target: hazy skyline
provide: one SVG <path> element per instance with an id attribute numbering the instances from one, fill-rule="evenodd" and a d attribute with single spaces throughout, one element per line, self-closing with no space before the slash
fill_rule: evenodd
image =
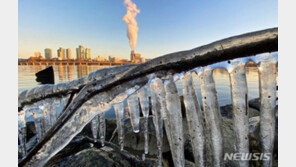
<path id="1" fill-rule="evenodd" d="M 273 0 L 248 1 L 244 0 L 213 0 L 209 1 L 199 0 L 188 0 L 184 1 L 176 0 L 132 0 L 141 11 L 136 18 L 139 27 L 136 51 L 146 58 L 152 58 L 173 52 L 190 49 L 227 37 L 244 33 L 278 26 L 278 2 Z M 126 10 L 123 4 L 124 0 L 107 0 L 103 1 L 93 0 L 23 0 L 19 0 L 18 12 L 18 38 L 18 58 L 27 58 L 34 55 L 34 52 L 41 52 L 44 57 L 44 48 L 51 48 L 53 53 L 53 57 L 56 57 L 58 47 L 71 48 L 73 52 L 73 57 L 76 57 L 75 49 L 80 45 L 92 49 L 92 59 L 99 55 L 105 57 L 112 55 L 121 58 L 128 59 L 131 50 L 129 44 L 126 31 L 127 27 L 121 18 L 126 14 Z"/>

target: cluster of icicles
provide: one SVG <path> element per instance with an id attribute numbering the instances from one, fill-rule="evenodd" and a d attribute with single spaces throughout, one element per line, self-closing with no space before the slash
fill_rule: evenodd
<path id="1" fill-rule="evenodd" d="M 215 85 L 212 74 L 214 69 L 223 68 L 229 72 L 231 84 L 231 90 L 233 109 L 233 123 L 236 140 L 236 151 L 240 153 L 249 153 L 249 138 L 248 140 L 249 127 L 247 94 L 248 94 L 245 70 L 245 64 L 250 61 L 256 62 L 259 70 L 259 75 L 261 104 L 260 133 L 263 153 L 273 153 L 273 147 L 275 128 L 275 120 L 274 111 L 276 104 L 276 66 L 278 53 L 274 52 L 222 62 L 203 67 L 199 67 L 186 72 L 160 78 L 156 77 L 152 74 L 148 83 L 144 87 L 135 86 L 120 94 L 108 104 L 102 104 L 96 100 L 95 96 L 82 105 L 54 137 L 53 136 L 29 163 L 33 166 L 44 165 L 47 161 L 70 142 L 83 128 L 86 124 L 91 123 L 91 127 L 94 139 L 96 142 L 98 137 L 97 132 L 99 131 L 100 141 L 104 147 L 105 133 L 105 118 L 104 113 L 113 106 L 116 114 L 118 138 L 121 150 L 124 150 L 124 101 L 127 100 L 131 124 L 135 134 L 139 132 L 140 111 L 144 117 L 144 135 L 145 139 L 144 154 L 148 154 L 148 124 L 149 108 L 152 108 L 153 121 L 157 138 L 158 158 L 158 166 L 162 166 L 163 127 L 164 125 L 173 159 L 174 165 L 180 167 L 185 165 L 183 128 L 181 110 L 181 103 L 175 81 L 182 80 L 183 94 L 190 137 L 196 166 L 205 166 L 208 157 L 205 156 L 206 145 L 209 144 L 211 152 L 210 156 L 213 166 L 223 166 L 223 148 L 222 123 Z M 19 113 L 19 135 L 20 147 L 24 157 L 26 154 L 26 121 L 32 114 L 37 132 L 37 138 L 39 141 L 49 128 L 53 125 L 69 97 L 65 97 L 61 99 L 52 98 L 43 100 L 27 106 Z M 193 82 L 193 77 L 199 77 L 203 111 L 197 97 L 195 85 Z M 248 161 L 239 161 L 237 166 L 248 166 Z M 273 159 L 263 162 L 263 166 L 271 166 Z M 151 107 L 149 101 L 149 96 L 151 99 Z"/>

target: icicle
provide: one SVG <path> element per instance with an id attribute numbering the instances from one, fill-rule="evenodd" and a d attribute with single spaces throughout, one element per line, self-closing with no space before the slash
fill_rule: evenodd
<path id="1" fill-rule="evenodd" d="M 95 142 L 97 142 L 97 136 L 99 123 L 98 120 L 98 116 L 95 116 L 93 120 L 91 122 L 91 129 L 94 141 Z"/>
<path id="2" fill-rule="evenodd" d="M 145 137 L 144 152 L 146 154 L 148 154 L 148 144 L 149 140 L 148 135 L 148 124 L 149 108 L 149 98 L 148 93 L 147 86 L 145 86 L 139 90 L 138 94 L 141 108 L 143 116 L 144 116 L 144 139 Z"/>
<path id="3" fill-rule="evenodd" d="M 42 146 L 31 160 L 24 165 L 27 166 L 44 166 L 49 159 L 53 157 L 56 153 L 66 146 L 77 134 L 81 132 L 84 127 L 100 112 L 97 107 L 98 106 L 97 101 L 100 101 L 100 96 L 98 100 L 95 95 L 94 97 L 83 104 L 69 119 L 55 134 L 52 138 L 51 138 Z"/>
<path id="4" fill-rule="evenodd" d="M 39 142 L 43 136 L 45 132 L 44 133 L 43 120 L 43 111 L 41 109 L 37 108 L 35 108 L 33 112 L 33 114 L 34 122 L 37 134 L 37 141 Z"/>
<path id="5" fill-rule="evenodd" d="M 265 154 L 269 154 L 271 155 L 269 160 L 263 160 L 263 166 L 268 167 L 272 166 L 272 159 L 274 143 L 275 129 L 275 118 L 276 96 L 276 69 L 277 57 L 277 53 L 270 54 L 263 54 L 258 57 L 260 61 L 259 66 L 259 76 L 260 98 L 261 103 L 260 112 L 261 113 L 260 120 L 260 134 L 262 146 L 262 152 Z"/>
<path id="6" fill-rule="evenodd" d="M 26 115 L 25 117 L 26 111 L 24 110 L 18 113 L 18 135 L 21 148 L 22 153 L 22 157 L 25 157 L 27 153 L 26 146 L 26 138 L 27 134 L 26 129 L 26 123 L 25 119 Z"/>
<path id="7" fill-rule="evenodd" d="M 201 167 L 205 166 L 205 141 L 204 128 L 203 121 L 204 117 L 202 112 L 201 111 L 200 103 L 196 94 L 196 89 L 193 83 L 192 75 L 191 73 L 187 73 L 182 79 L 183 91 L 184 102 L 186 110 L 186 116 L 188 124 L 189 131 L 194 157 L 195 162 L 195 166 L 197 166 Z"/>
<path id="8" fill-rule="evenodd" d="M 152 83 L 154 85 L 153 88 L 157 97 L 158 101 L 157 103 L 159 103 L 159 108 L 161 115 L 162 120 L 163 120 L 166 131 L 167 139 L 168 137 L 169 144 L 173 143 L 169 141 L 171 141 L 170 124 L 169 120 L 168 120 L 166 103 L 165 94 L 164 86 L 162 80 L 158 78 L 155 78 Z"/>
<path id="9" fill-rule="evenodd" d="M 207 127 L 210 131 L 211 149 L 213 152 L 213 162 L 214 162 L 213 166 L 222 166 L 223 162 L 223 146 L 222 125 L 222 120 L 221 116 L 220 109 L 217 98 L 217 94 L 214 81 L 213 79 L 212 70 L 208 69 L 206 69 L 201 73 L 199 77 L 200 83 L 201 92 L 206 122 Z"/>
<path id="10" fill-rule="evenodd" d="M 140 132 L 139 131 L 140 111 L 138 98 L 136 93 L 135 93 L 131 95 L 127 98 L 127 102 L 129 107 L 129 112 L 131 124 L 133 128 L 133 131 L 136 133 Z"/>
<path id="11" fill-rule="evenodd" d="M 184 147 L 183 126 L 182 121 L 181 104 L 180 99 L 175 82 L 174 83 L 173 78 L 171 78 L 165 82 L 164 85 L 165 90 L 166 94 L 165 95 L 167 107 L 167 114 L 169 122 L 170 127 L 170 131 L 167 131 L 167 133 L 170 133 L 171 139 L 169 142 L 171 142 L 170 147 L 173 159 L 174 165 L 180 167 L 185 166 Z"/>
<path id="12" fill-rule="evenodd" d="M 236 152 L 244 155 L 249 153 L 249 137 L 248 139 L 249 130 L 248 97 L 248 90 L 245 71 L 245 62 L 243 62 L 239 59 L 232 61 L 231 62 L 231 67 L 229 71 L 230 75 L 231 86 L 231 90 L 233 109 L 233 125 L 236 138 Z M 248 167 L 249 165 L 249 161 L 245 160 L 238 160 L 238 166 L 244 167 Z"/>
<path id="13" fill-rule="evenodd" d="M 115 111 L 117 124 L 117 130 L 119 143 L 121 151 L 124 149 L 124 109 L 123 102 L 117 104 L 113 104 L 115 105 L 113 106 Z"/>
<path id="14" fill-rule="evenodd" d="M 106 145 L 105 144 L 106 127 L 105 118 L 105 112 L 101 112 L 103 113 L 99 114 L 99 127 L 100 141 L 102 146 Z"/>
<path id="15" fill-rule="evenodd" d="M 135 87 L 129 89 L 122 93 L 121 93 L 114 98 L 111 102 L 107 103 L 99 103 L 99 110 L 102 112 L 104 112 L 108 110 L 112 107 L 113 104 L 121 103 L 122 102 L 130 95 L 137 91 L 138 88 L 139 90 L 139 86 L 138 85 L 134 86 Z"/>
<path id="16" fill-rule="evenodd" d="M 159 84 L 157 84 L 157 82 L 159 83 L 159 78 L 156 78 L 152 81 L 151 82 L 150 86 L 151 96 L 152 109 L 153 117 L 153 121 L 155 128 L 157 141 L 158 155 L 158 167 L 161 167 L 162 165 L 162 155 L 163 137 L 163 121 L 161 117 L 161 107 L 160 100 L 158 94 Z M 161 85 L 162 83 L 160 79 Z"/>

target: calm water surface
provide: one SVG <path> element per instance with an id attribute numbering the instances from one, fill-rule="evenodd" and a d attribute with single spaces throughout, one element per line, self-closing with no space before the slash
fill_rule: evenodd
<path id="1" fill-rule="evenodd" d="M 63 82 L 67 82 L 83 77 L 87 75 L 93 71 L 104 68 L 108 68 L 111 66 L 65 66 L 59 65 L 61 66 L 53 66 L 54 70 L 55 78 L 55 84 Z M 230 84 L 229 75 L 226 70 L 216 69 L 213 73 L 214 80 L 215 80 L 219 103 L 221 107 L 222 106 L 227 104 L 231 104 L 231 99 Z M 32 88 L 41 85 L 35 80 L 36 78 L 35 73 L 46 68 L 48 66 L 18 66 L 18 92 L 20 93 L 24 90 Z M 258 69 L 255 67 L 247 67 L 246 72 L 248 87 L 248 93 L 249 99 L 251 99 L 259 97 L 259 90 Z M 195 79 L 195 83 L 200 101 L 201 101 L 201 97 L 200 92 L 199 83 L 198 79 Z M 181 81 L 177 81 L 177 85 L 179 93 L 182 94 L 182 85 Z"/>
<path id="2" fill-rule="evenodd" d="M 94 71 L 104 68 L 108 68 L 111 66 L 77 66 L 70 66 L 56 65 L 58 66 L 53 66 L 55 79 L 55 84 L 67 82 L 83 77 Z M 18 91 L 19 93 L 23 91 L 24 90 L 36 87 L 36 86 L 40 86 L 40 83 L 36 82 L 36 78 L 35 73 L 36 73 L 48 67 L 48 66 L 42 65 L 38 65 L 30 66 L 32 65 L 28 66 L 18 66 Z"/>

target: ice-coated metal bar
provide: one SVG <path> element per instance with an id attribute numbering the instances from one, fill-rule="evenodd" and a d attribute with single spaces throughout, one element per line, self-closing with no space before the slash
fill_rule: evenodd
<path id="1" fill-rule="evenodd" d="M 210 131 L 210 135 L 211 149 L 213 151 L 212 156 L 213 154 L 213 166 L 222 166 L 223 164 L 223 146 L 222 125 L 222 121 L 219 104 L 218 105 L 217 92 L 215 87 L 215 83 L 213 79 L 213 71 L 211 70 L 205 70 L 199 75 L 200 85 L 202 98 L 204 114 L 205 114 L 206 125 Z"/>
<path id="2" fill-rule="evenodd" d="M 139 132 L 139 128 L 140 114 L 140 109 L 138 97 L 136 93 L 135 93 L 131 95 L 127 98 L 127 103 L 129 108 L 128 112 L 129 112 L 131 124 L 134 132 L 137 133 Z"/>
<path id="3" fill-rule="evenodd" d="M 196 89 L 193 83 L 192 77 L 192 73 L 188 73 L 182 78 L 183 92 L 184 101 L 186 112 L 186 116 L 188 124 L 190 139 L 191 140 L 194 157 L 195 165 L 197 167 L 201 167 L 205 166 L 205 140 L 204 129 L 203 120 L 204 118 L 197 95 L 196 94 Z"/>
<path id="4" fill-rule="evenodd" d="M 231 93 L 233 108 L 233 126 L 235 134 L 236 140 L 236 152 L 243 155 L 248 155 L 249 153 L 249 125 L 248 102 L 248 88 L 247 86 L 245 64 L 239 61 L 238 61 L 231 62 L 232 67 L 233 66 L 229 72 L 230 76 L 231 89 Z M 246 159 L 241 159 L 237 161 L 239 167 L 248 167 L 250 162 Z"/>
<path id="5" fill-rule="evenodd" d="M 259 81 L 260 99 L 261 103 L 260 112 L 261 113 L 260 120 L 260 135 L 262 146 L 262 152 L 265 154 L 270 156 L 269 160 L 263 160 L 263 167 L 270 167 L 272 166 L 274 142 L 275 136 L 275 118 L 276 96 L 276 73 L 277 53 L 273 53 L 276 55 L 265 54 L 260 57 L 259 70 Z"/>
<path id="6" fill-rule="evenodd" d="M 172 77 L 170 78 L 164 82 L 165 94 L 167 113 L 167 115 L 170 127 L 169 131 L 166 132 L 171 134 L 170 135 L 171 139 L 169 142 L 171 142 L 170 147 L 173 159 L 174 165 L 180 167 L 184 167 L 185 165 L 184 147 L 183 126 L 182 120 L 181 105 L 180 98 L 177 89 L 176 85 Z"/>
<path id="7" fill-rule="evenodd" d="M 113 105 L 115 112 L 116 116 L 117 128 L 118 137 L 120 148 L 122 151 L 124 148 L 124 107 L 123 102 L 119 103 Z"/>
<path id="8" fill-rule="evenodd" d="M 158 156 L 158 167 L 161 167 L 162 165 L 162 155 L 163 137 L 163 122 L 161 114 L 161 104 L 160 102 L 161 100 L 158 94 L 159 92 L 159 84 L 157 83 L 162 83 L 160 79 L 159 78 L 155 78 L 150 84 L 151 100 L 152 107 L 153 121 L 155 128 L 156 136 L 157 140 Z"/>
<path id="9" fill-rule="evenodd" d="M 140 103 L 142 113 L 144 117 L 144 139 L 145 137 L 144 152 L 146 154 L 148 154 L 148 144 L 149 140 L 148 133 L 148 124 L 149 108 L 149 102 L 148 87 L 146 84 L 145 86 L 138 91 L 138 95 Z"/>

